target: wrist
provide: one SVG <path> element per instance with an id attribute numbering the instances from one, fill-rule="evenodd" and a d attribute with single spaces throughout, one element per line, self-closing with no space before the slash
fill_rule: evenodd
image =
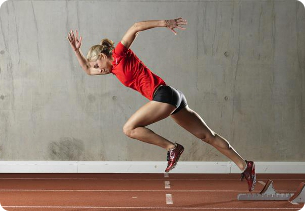
<path id="1" fill-rule="evenodd" d="M 163 23 L 164 27 L 168 27 L 169 25 L 169 20 L 163 20 Z"/>

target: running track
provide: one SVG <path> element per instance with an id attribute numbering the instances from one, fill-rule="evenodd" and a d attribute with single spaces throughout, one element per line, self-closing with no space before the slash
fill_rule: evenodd
<path id="1" fill-rule="evenodd" d="M 236 174 L 168 174 L 0 174 L 0 202 L 4 209 L 10 211 L 27 211 L 31 210 L 36 211 L 58 211 L 65 210 L 69 211 L 100 210 L 107 210 L 111 211 L 116 210 L 168 210 L 253 210 L 257 211 L 262 210 L 300 210 L 305 204 L 293 205 L 286 201 L 237 201 L 237 195 L 240 193 L 247 193 L 247 183 L 239 180 L 240 175 Z M 299 184 L 305 181 L 305 174 L 272 175 L 262 174 L 257 176 L 259 183 L 257 183 L 254 193 L 258 192 L 264 187 L 261 183 L 265 182 L 269 179 L 273 179 L 275 189 L 279 192 L 286 192 L 291 193 L 295 192 Z"/>

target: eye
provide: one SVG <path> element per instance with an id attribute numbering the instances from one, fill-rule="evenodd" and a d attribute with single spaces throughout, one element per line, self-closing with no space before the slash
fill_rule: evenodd
<path id="1" fill-rule="evenodd" d="M 94 66 L 94 68 L 98 68 L 99 67 L 96 63 Z"/>

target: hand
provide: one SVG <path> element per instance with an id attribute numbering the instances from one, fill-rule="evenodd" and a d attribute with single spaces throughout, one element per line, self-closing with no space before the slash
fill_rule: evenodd
<path id="1" fill-rule="evenodd" d="M 187 21 L 181 18 L 176 18 L 178 19 L 169 20 L 165 20 L 166 26 L 168 28 L 176 35 L 177 35 L 177 32 L 173 29 L 177 28 L 183 30 L 187 29 L 182 27 L 182 26 L 187 24 Z"/>
<path id="2" fill-rule="evenodd" d="M 75 36 L 72 29 L 71 31 L 68 35 L 68 37 L 67 37 L 70 43 L 70 44 L 74 51 L 80 50 L 79 49 L 81 46 L 82 38 L 81 36 L 78 40 L 78 33 L 77 29 L 76 32 L 75 30 L 76 34 Z"/>

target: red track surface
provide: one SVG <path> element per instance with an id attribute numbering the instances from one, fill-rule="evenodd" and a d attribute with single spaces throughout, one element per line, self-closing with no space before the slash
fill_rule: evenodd
<path id="1" fill-rule="evenodd" d="M 234 174 L 223 174 L 219 175 L 211 174 L 173 174 L 169 173 L 167 178 L 165 174 L 0 174 L 0 202 L 5 210 L 12 211 L 32 210 L 53 211 L 68 210 L 66 211 L 87 210 L 158 210 L 258 210 L 300 210 L 305 204 L 293 205 L 286 201 L 238 201 L 236 196 L 240 193 L 247 193 L 247 183 L 238 181 L 240 175 Z M 273 180 L 275 189 L 280 193 L 292 193 L 296 191 L 299 184 L 305 181 L 305 174 L 291 175 L 270 175 L 262 174 L 257 176 L 258 181 L 266 182 L 269 179 Z M 258 193 L 263 188 L 263 184 L 257 183 L 254 193 Z M 171 194 L 169 198 L 166 201 L 166 194 Z M 172 201 L 173 204 L 167 204 Z"/>

